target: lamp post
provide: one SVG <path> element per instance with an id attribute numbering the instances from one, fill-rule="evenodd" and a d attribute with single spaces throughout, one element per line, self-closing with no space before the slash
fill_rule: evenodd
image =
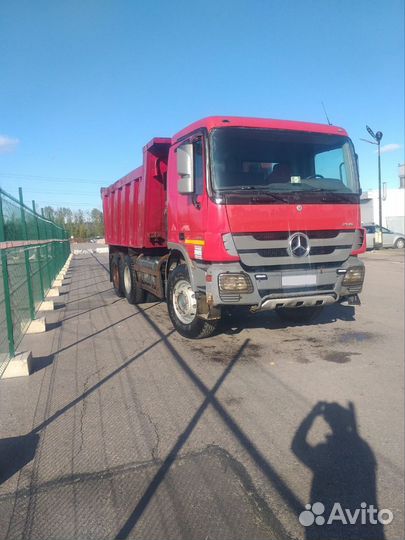
<path id="1" fill-rule="evenodd" d="M 360 139 L 366 142 L 377 145 L 378 149 L 378 189 L 379 195 L 378 199 L 379 203 L 379 231 L 375 233 L 375 245 L 381 248 L 383 244 L 382 227 L 382 197 L 381 174 L 381 166 L 380 145 L 383 134 L 380 130 L 375 133 L 373 131 L 370 127 L 366 125 L 366 128 L 371 137 L 375 140 L 373 141 L 368 140 L 364 139 Z"/>

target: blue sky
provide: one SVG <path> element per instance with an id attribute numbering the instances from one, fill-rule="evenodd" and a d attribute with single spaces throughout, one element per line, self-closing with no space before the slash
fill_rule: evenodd
<path id="1" fill-rule="evenodd" d="M 73 209 L 100 207 L 99 189 L 141 164 L 141 147 L 154 136 L 169 136 L 196 119 L 213 114 L 266 117 L 325 122 L 321 101 L 325 103 L 331 122 L 347 128 L 359 155 L 363 190 L 377 186 L 377 158 L 374 147 L 359 140 L 366 137 L 365 124 L 383 132 L 383 178 L 392 188 L 398 185 L 398 163 L 404 163 L 404 0 L 371 1 L 367 0 L 206 0 L 202 2 L 155 0 L 151 2 L 140 0 L 3 0 L 0 4 L 0 187 L 14 194 L 22 185 L 27 202 L 35 198 L 40 205 L 69 206 Z"/>

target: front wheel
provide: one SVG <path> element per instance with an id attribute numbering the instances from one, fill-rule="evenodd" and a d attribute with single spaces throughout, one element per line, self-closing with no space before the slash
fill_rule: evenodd
<path id="1" fill-rule="evenodd" d="M 278 316 L 283 322 L 302 323 L 310 322 L 314 319 L 319 316 L 323 309 L 323 306 L 307 306 L 309 307 L 293 308 L 279 308 L 275 310 Z"/>
<path id="2" fill-rule="evenodd" d="M 185 264 L 181 264 L 170 273 L 168 281 L 168 293 L 167 298 L 168 310 L 170 318 L 174 327 L 182 336 L 193 339 L 198 339 L 208 337 L 214 332 L 218 324 L 218 320 L 206 320 L 202 319 L 197 316 L 197 301 L 195 293 L 192 289 L 187 267 Z"/>
<path id="3" fill-rule="evenodd" d="M 399 238 L 395 243 L 395 248 L 402 249 L 405 247 L 405 240 L 401 238 Z"/>

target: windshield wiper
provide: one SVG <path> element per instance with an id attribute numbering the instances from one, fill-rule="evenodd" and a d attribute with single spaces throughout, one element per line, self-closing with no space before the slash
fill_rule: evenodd
<path id="1" fill-rule="evenodd" d="M 352 194 L 355 193 L 350 191 L 344 192 L 340 191 L 336 189 L 318 188 L 312 188 L 312 187 L 309 189 L 305 191 L 314 192 L 324 192 L 333 193 L 348 194 Z"/>
<path id="2" fill-rule="evenodd" d="M 332 199 L 333 198 L 346 201 L 349 198 L 356 195 L 359 196 L 359 194 L 354 192 L 349 191 L 347 192 L 342 192 L 334 189 L 318 188 L 312 188 L 304 191 L 301 193 L 322 193 L 323 195 L 330 194 Z M 328 198 L 325 199 L 328 200 Z"/>
<path id="3" fill-rule="evenodd" d="M 279 201 L 284 203 L 288 203 L 288 200 L 269 191 L 263 190 L 258 188 L 254 186 L 243 186 L 233 189 L 232 192 L 225 192 L 224 195 L 229 196 L 240 194 L 237 192 L 246 191 L 250 191 L 250 192 L 254 191 L 256 193 L 248 193 L 254 198 L 255 196 L 260 197 L 269 197 L 274 200 Z"/>

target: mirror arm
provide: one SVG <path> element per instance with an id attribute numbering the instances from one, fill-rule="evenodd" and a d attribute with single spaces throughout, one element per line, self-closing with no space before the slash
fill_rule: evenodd
<path id="1" fill-rule="evenodd" d="M 196 209 L 199 210 L 201 209 L 201 204 L 198 200 L 198 195 L 194 193 L 193 195 L 192 193 L 192 202 Z"/>

